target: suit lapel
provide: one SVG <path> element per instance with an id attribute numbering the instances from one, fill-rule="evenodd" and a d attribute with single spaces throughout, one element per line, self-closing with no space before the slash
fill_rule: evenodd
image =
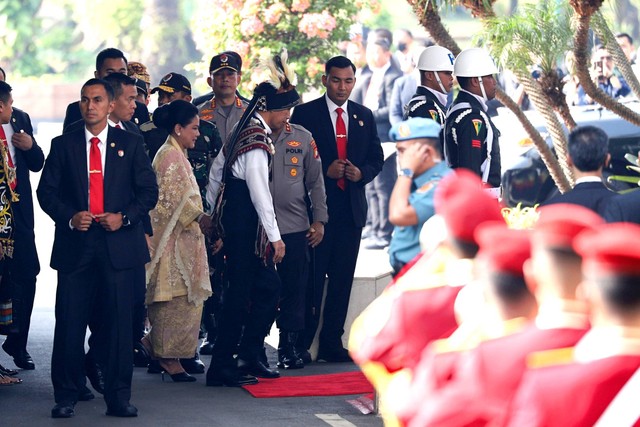
<path id="1" fill-rule="evenodd" d="M 78 181 L 79 181 L 81 192 L 85 205 L 88 210 L 88 199 L 87 195 L 89 194 L 89 176 L 87 167 L 88 161 L 87 143 L 85 139 L 84 126 L 70 134 L 69 135 L 70 144 L 72 147 L 72 155 L 77 166 Z M 63 140 L 57 143 L 65 143 Z"/>
<path id="2" fill-rule="evenodd" d="M 347 110 L 349 123 L 348 132 L 347 155 L 348 158 L 352 158 L 352 155 L 356 153 L 358 149 L 359 133 L 362 126 L 360 123 L 362 123 L 362 119 L 358 113 L 357 109 L 354 103 L 348 100 L 347 106 Z"/>
<path id="3" fill-rule="evenodd" d="M 115 174 L 113 170 L 117 162 L 118 152 L 124 152 L 119 144 L 115 141 L 113 128 L 109 127 L 107 137 L 107 141 L 105 141 L 105 148 L 106 152 L 105 159 L 105 165 L 103 175 L 104 179 L 105 210 L 107 207 L 106 202 L 107 196 L 115 178 Z"/>

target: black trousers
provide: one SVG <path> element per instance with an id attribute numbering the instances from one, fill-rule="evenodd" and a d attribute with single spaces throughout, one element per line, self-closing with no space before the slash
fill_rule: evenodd
<path id="1" fill-rule="evenodd" d="M 370 183 L 365 186 L 366 195 L 369 208 L 368 213 L 372 235 L 388 242 L 390 241 L 394 226 L 389 220 L 389 199 L 397 178 L 396 163 L 396 155 L 394 154 L 385 160 L 382 170 Z"/>
<path id="2" fill-rule="evenodd" d="M 6 347 L 13 351 L 26 351 L 31 317 L 33 309 L 36 287 L 36 277 L 26 277 L 14 274 L 10 267 L 5 270 L 2 276 L 3 285 L 9 288 L 12 301 L 13 311 L 13 323 L 7 336 L 5 343 Z"/>
<path id="3" fill-rule="evenodd" d="M 84 343 L 87 326 L 94 313 L 99 313 L 100 322 L 93 325 L 93 355 L 103 365 L 105 378 L 105 400 L 108 405 L 113 405 L 123 402 L 129 402 L 133 369 L 132 338 L 132 320 L 133 282 L 136 269 L 117 270 L 112 267 L 105 239 L 105 231 L 94 224 L 87 233 L 87 246 L 74 271 L 58 272 L 58 282 L 55 311 L 56 320 L 52 358 L 51 375 L 56 403 L 76 402 L 80 388 L 85 384 L 83 365 L 84 355 Z"/>
<path id="4" fill-rule="evenodd" d="M 347 313 L 362 231 L 362 227 L 357 227 L 351 222 L 336 220 L 328 223 L 325 227 L 325 235 L 323 241 L 314 249 L 315 253 L 312 257 L 307 293 L 306 325 L 305 329 L 304 344 L 307 348 L 311 346 L 319 324 L 320 310 L 326 277 L 326 296 L 323 315 L 323 324 L 320 335 L 320 348 L 326 351 L 330 351 L 342 348 L 342 337 Z"/>
<path id="5" fill-rule="evenodd" d="M 286 247 L 285 257 L 277 267 L 277 271 L 282 284 L 282 289 L 276 323 L 279 329 L 292 332 L 297 332 L 303 330 L 305 326 L 305 296 L 308 279 L 309 254 L 307 237 L 306 239 L 307 230 L 300 232 L 281 235 Z"/>

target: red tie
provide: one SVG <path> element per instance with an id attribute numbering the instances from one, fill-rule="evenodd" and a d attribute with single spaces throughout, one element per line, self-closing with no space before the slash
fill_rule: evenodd
<path id="1" fill-rule="evenodd" d="M 120 125 L 121 124 L 115 124 L 115 128 L 120 129 L 122 129 Z"/>
<path id="2" fill-rule="evenodd" d="M 7 163 L 10 169 L 14 169 L 14 164 L 10 152 L 7 139 L 4 130 L 0 124 L 0 138 L 7 154 Z M 15 190 L 17 183 L 16 173 L 9 173 L 9 171 L 6 171 L 6 175 L 8 179 L 11 190 Z"/>
<path id="3" fill-rule="evenodd" d="M 102 214 L 104 210 L 103 180 L 101 154 L 98 145 L 100 141 L 96 136 L 90 139 L 91 144 L 89 160 L 89 197 L 89 205 L 90 211 L 93 215 Z"/>
<path id="4" fill-rule="evenodd" d="M 336 124 L 336 140 L 338 156 L 339 159 L 344 160 L 347 158 L 347 136 L 346 127 L 342 117 L 343 109 L 338 107 L 335 111 L 336 111 L 337 115 Z M 346 186 L 346 182 L 344 178 L 340 178 L 337 182 L 338 187 L 345 191 Z"/>

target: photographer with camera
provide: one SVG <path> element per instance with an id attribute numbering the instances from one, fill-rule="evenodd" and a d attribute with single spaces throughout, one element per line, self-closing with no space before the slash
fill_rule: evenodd
<path id="1" fill-rule="evenodd" d="M 615 66 L 612 57 L 603 45 L 597 45 L 592 56 L 592 68 L 591 73 L 593 81 L 597 84 L 600 89 L 613 98 L 619 98 L 627 96 L 631 91 L 628 85 L 622 76 L 614 73 Z M 595 103 L 585 92 L 581 85 L 577 90 L 577 100 L 576 105 L 589 105 Z"/>

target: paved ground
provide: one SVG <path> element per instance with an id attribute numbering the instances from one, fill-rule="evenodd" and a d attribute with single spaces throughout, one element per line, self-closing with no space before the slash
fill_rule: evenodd
<path id="1" fill-rule="evenodd" d="M 75 418 L 67 420 L 54 420 L 50 418 L 50 411 L 53 405 L 53 392 L 50 380 L 50 359 L 54 326 L 55 272 L 48 267 L 54 228 L 53 223 L 40 209 L 36 201 L 36 239 L 43 272 L 38 277 L 38 287 L 30 337 L 29 350 L 37 366 L 36 370 L 20 372 L 20 377 L 24 380 L 23 384 L 7 387 L 0 387 L 0 426 L 45 426 L 49 425 L 92 426 L 130 425 L 143 426 L 217 426 L 232 427 L 239 426 L 282 427 L 293 426 L 378 427 L 383 425 L 381 419 L 374 415 L 363 415 L 346 401 L 358 396 L 257 399 L 242 389 L 204 387 L 204 375 L 199 375 L 196 383 L 185 384 L 168 382 L 162 382 L 160 375 L 147 374 L 146 369 L 138 368 L 134 370 L 132 403 L 138 407 L 140 416 L 134 419 L 117 419 L 104 416 L 105 406 L 102 399 L 77 403 Z M 300 371 L 286 371 L 283 375 L 318 374 L 357 370 L 354 364 L 313 364 Z M 59 124 L 45 127 L 41 125 L 37 140 L 47 155 L 51 137 L 59 133 Z M 0 363 L 7 367 L 14 367 L 12 359 L 0 350 Z M 40 174 L 33 174 L 32 183 L 35 189 Z M 204 355 L 203 360 L 208 366 L 210 357 Z M 376 260 L 380 258 L 379 254 L 372 254 Z M 275 355 L 270 351 L 271 360 Z"/>

